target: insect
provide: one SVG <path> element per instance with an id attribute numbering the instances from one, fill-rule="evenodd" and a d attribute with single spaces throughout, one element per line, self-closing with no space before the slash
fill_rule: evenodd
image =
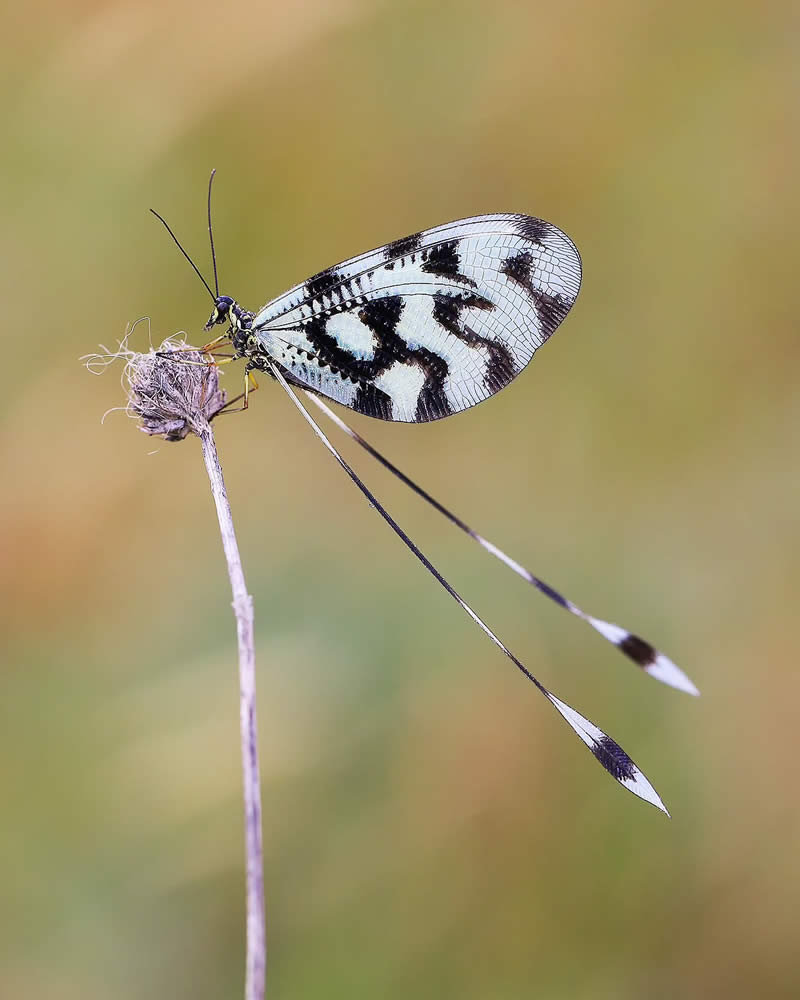
<path id="1" fill-rule="evenodd" d="M 683 671 L 645 640 L 623 628 L 590 615 L 485 539 L 396 467 L 327 405 L 322 396 L 369 417 L 419 424 L 452 415 L 486 400 L 514 380 L 564 319 L 578 295 L 581 279 L 581 259 L 572 241 L 553 224 L 528 216 L 513 214 L 481 215 L 425 230 L 330 267 L 299 284 L 253 313 L 229 296 L 220 294 L 211 220 L 212 173 L 208 191 L 208 220 L 215 285 L 212 289 L 164 219 L 154 211 L 215 301 L 205 330 L 222 325 L 226 331 L 203 349 L 208 352 L 224 343 L 231 344 L 234 356 L 246 360 L 244 407 L 248 401 L 248 374 L 259 370 L 276 379 L 331 454 L 383 518 L 449 594 L 553 706 L 616 781 L 666 813 L 664 803 L 642 771 L 614 740 L 546 688 L 468 605 L 390 515 L 328 439 L 299 398 L 298 390 L 340 429 L 449 520 L 552 601 L 582 619 L 652 677 L 693 695 L 699 692 Z"/>

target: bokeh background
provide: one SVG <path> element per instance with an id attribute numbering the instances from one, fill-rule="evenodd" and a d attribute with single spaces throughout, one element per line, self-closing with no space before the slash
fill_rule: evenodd
<path id="1" fill-rule="evenodd" d="M 514 386 L 481 407 L 431 426 L 391 426 L 353 416 L 353 423 L 457 513 L 591 612 L 635 629 L 671 653 L 703 690 L 698 701 L 651 682 L 598 637 L 494 562 L 374 464 L 342 445 L 391 510 L 522 659 L 559 694 L 605 728 L 641 763 L 672 811 L 672 821 L 613 785 L 559 719 L 423 571 L 369 509 L 274 386 L 264 385 L 247 414 L 219 422 L 218 439 L 256 611 L 271 998 L 776 998 L 800 996 L 798 747 L 800 551 L 798 268 L 800 261 L 800 27 L 796 3 L 666 2 L 251 2 L 30 1 L 4 10 L 0 232 L 5 380 L 1 406 L 0 995 L 35 1000 L 239 997 L 243 980 L 243 866 L 235 639 L 227 577 L 197 440 L 171 445 L 146 439 L 121 413 L 101 414 L 122 403 L 118 368 L 95 379 L 77 360 L 146 314 L 154 342 L 180 329 L 198 343 L 209 308 L 206 293 L 147 210 L 161 209 L 207 269 L 204 199 L 209 170 L 216 166 L 216 236 L 223 289 L 253 308 L 324 266 L 420 228 L 477 212 L 522 211 L 554 221 L 573 236 L 584 256 L 584 289 L 568 321 Z M 140 324 L 131 345 L 145 349 L 149 330 Z"/>

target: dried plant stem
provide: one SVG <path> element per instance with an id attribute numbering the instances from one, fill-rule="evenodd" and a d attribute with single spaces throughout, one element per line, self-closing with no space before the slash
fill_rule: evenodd
<path id="1" fill-rule="evenodd" d="M 240 716 L 243 775 L 246 863 L 246 899 L 247 927 L 245 1000 L 263 1000 L 265 991 L 266 952 L 260 786 L 256 706 L 255 658 L 252 599 L 247 590 L 230 509 L 211 425 L 207 424 L 199 433 L 205 463 L 217 512 L 233 595 L 233 607 L 237 624 L 240 684 Z"/>

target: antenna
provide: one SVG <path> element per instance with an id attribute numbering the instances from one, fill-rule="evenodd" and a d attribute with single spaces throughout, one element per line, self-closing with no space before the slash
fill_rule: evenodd
<path id="1" fill-rule="evenodd" d="M 164 218 L 159 213 L 150 208 L 151 213 L 155 215 L 164 226 L 181 252 L 190 264 L 208 291 L 213 300 L 216 302 L 217 298 L 208 283 L 199 270 L 192 259 L 179 241 L 171 228 Z"/>
<path id="2" fill-rule="evenodd" d="M 216 297 L 219 297 L 219 286 L 217 270 L 217 266 L 214 243 L 213 234 L 211 212 L 211 194 L 213 181 L 217 168 L 213 168 L 210 176 L 208 188 L 208 200 L 207 205 L 208 225 L 215 285 Z"/>

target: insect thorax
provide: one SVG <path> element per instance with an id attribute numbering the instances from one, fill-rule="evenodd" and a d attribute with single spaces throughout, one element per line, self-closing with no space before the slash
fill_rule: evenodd
<path id="1" fill-rule="evenodd" d="M 229 332 L 233 348 L 237 357 L 249 357 L 257 347 L 258 343 L 257 339 L 250 329 L 253 317 L 253 313 L 247 313 L 244 322 L 237 324 L 232 322 Z"/>

